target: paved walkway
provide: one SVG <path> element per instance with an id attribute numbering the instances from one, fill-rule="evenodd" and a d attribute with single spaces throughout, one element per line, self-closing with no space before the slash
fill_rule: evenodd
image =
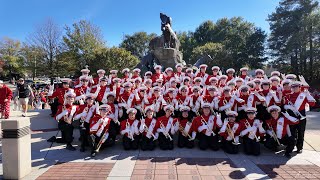
<path id="1" fill-rule="evenodd" d="M 31 119 L 32 139 L 32 172 L 23 180 L 38 179 L 117 179 L 121 180 L 132 179 L 181 179 L 185 180 L 190 179 L 275 179 L 320 179 L 320 112 L 308 112 L 308 119 L 305 143 L 305 148 L 302 154 L 295 154 L 290 160 L 282 156 L 283 152 L 274 153 L 269 151 L 262 146 L 262 153 L 259 157 L 252 156 L 248 156 L 242 153 L 235 155 L 226 154 L 221 150 L 216 152 L 208 150 L 203 152 L 197 148 L 189 149 L 183 149 L 175 147 L 174 151 L 163 151 L 158 148 L 154 151 L 124 151 L 121 144 L 121 140 L 119 138 L 114 147 L 102 150 L 96 157 L 91 158 L 89 150 L 83 153 L 79 152 L 79 133 L 78 129 L 74 129 L 75 143 L 78 151 L 72 152 L 65 150 L 65 146 L 57 143 L 49 143 L 45 140 L 54 135 L 60 135 L 56 128 L 57 124 L 49 115 L 49 110 L 29 111 Z M 13 112 L 13 116 L 21 116 L 20 112 Z M 0 174 L 2 174 L 2 164 L 0 164 Z"/>

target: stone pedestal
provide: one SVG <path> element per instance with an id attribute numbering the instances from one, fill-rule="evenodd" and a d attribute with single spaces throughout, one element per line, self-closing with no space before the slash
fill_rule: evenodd
<path id="1" fill-rule="evenodd" d="M 154 55 L 159 61 L 161 65 L 165 68 L 169 67 L 174 68 L 176 64 L 181 63 L 183 64 L 184 63 L 182 59 L 182 53 L 179 51 L 173 48 L 156 48 L 154 51 Z"/>
<path id="2" fill-rule="evenodd" d="M 3 120 L 1 124 L 2 128 L 2 152 L 3 174 L 3 179 L 20 179 L 27 175 L 31 172 L 31 146 L 30 123 L 30 118 L 26 117 L 17 118 L 17 117 L 14 119 Z"/>

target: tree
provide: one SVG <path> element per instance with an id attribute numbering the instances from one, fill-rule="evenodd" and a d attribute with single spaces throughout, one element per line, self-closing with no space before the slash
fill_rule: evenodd
<path id="1" fill-rule="evenodd" d="M 94 60 L 96 63 L 92 66 L 91 67 L 92 72 L 96 72 L 99 69 L 105 69 L 107 73 L 108 72 L 113 69 L 117 69 L 120 70 L 125 68 L 129 68 L 131 69 L 135 67 L 139 62 L 139 59 L 135 56 L 134 56 L 128 51 L 122 48 L 119 48 L 113 47 L 111 48 L 102 48 L 98 50 L 94 53 Z"/>
<path id="2" fill-rule="evenodd" d="M 131 52 L 132 54 L 140 59 L 141 59 L 150 51 L 149 48 L 149 43 L 155 36 L 156 38 L 156 34 L 152 33 L 153 34 L 148 34 L 145 32 L 137 32 L 132 35 L 125 35 L 124 39 L 120 45 L 119 47 L 122 48 L 126 49 L 126 50 Z"/>
<path id="3" fill-rule="evenodd" d="M 212 21 L 208 20 L 200 24 L 196 29 L 193 36 L 194 36 L 195 42 L 196 40 L 197 45 L 203 45 L 207 43 L 208 42 L 212 42 L 213 35 L 213 31 L 215 27 L 214 23 Z"/>
<path id="4" fill-rule="evenodd" d="M 220 67 L 225 68 L 232 67 L 230 63 L 232 62 L 227 59 L 231 58 L 228 56 L 228 53 L 225 48 L 221 43 L 215 43 L 209 42 L 202 46 L 199 46 L 193 49 L 191 58 L 194 60 L 191 63 L 193 64 L 200 58 L 204 55 L 210 55 L 214 61 L 208 62 L 205 63 L 210 67 L 215 65 L 219 65 Z"/>
<path id="5" fill-rule="evenodd" d="M 47 72 L 51 78 L 54 74 L 56 70 L 55 65 L 56 58 L 61 52 L 61 40 L 62 32 L 59 26 L 51 19 L 47 19 L 41 24 L 36 27 L 34 32 L 30 34 L 28 38 L 27 39 L 28 45 L 37 49 L 40 50 L 44 57 L 46 64 Z"/>
<path id="6" fill-rule="evenodd" d="M 187 64 L 191 63 L 191 58 L 193 49 L 196 45 L 196 42 L 193 36 L 193 32 L 189 31 L 190 32 L 181 32 L 177 33 L 177 36 L 180 42 L 181 46 L 181 51 L 183 54 L 183 58 L 186 62 Z"/>
<path id="7" fill-rule="evenodd" d="M 73 60 L 77 65 L 78 71 L 86 65 L 93 66 L 96 62 L 94 58 L 94 52 L 100 49 L 105 47 L 105 42 L 103 39 L 100 28 L 85 20 L 78 21 L 80 22 L 72 24 L 72 28 L 67 26 L 65 27 L 66 33 L 63 37 L 65 51 L 68 51 L 70 56 L 69 58 L 74 58 Z"/>
<path id="8" fill-rule="evenodd" d="M 9 75 L 10 79 L 12 77 L 13 73 L 18 74 L 23 74 L 24 72 L 24 58 L 25 57 L 21 56 L 21 44 L 19 40 L 9 39 L 11 38 L 5 37 L 0 40 L 0 60 L 1 58 L 3 62 L 3 66 L 1 74 L 5 75 Z"/>
<path id="9" fill-rule="evenodd" d="M 319 23 L 319 18 L 314 19 L 313 14 L 318 10 L 318 2 L 313 0 L 282 0 L 274 13 L 270 14 L 268 18 L 270 26 L 271 34 L 269 40 L 269 48 L 272 50 L 271 53 L 275 60 L 274 64 L 279 65 L 280 68 L 284 69 L 288 69 L 288 71 L 297 74 L 302 74 L 311 79 L 313 76 L 313 67 L 316 41 L 319 37 L 316 33 L 315 29 Z M 309 62 L 309 68 L 308 65 L 308 60 Z"/>

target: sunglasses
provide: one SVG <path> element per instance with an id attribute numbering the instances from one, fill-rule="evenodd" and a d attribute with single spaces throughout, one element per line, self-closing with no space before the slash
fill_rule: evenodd
<path id="1" fill-rule="evenodd" d="M 260 82 L 255 82 L 255 84 L 260 84 Z"/>
<path id="2" fill-rule="evenodd" d="M 181 90 L 181 92 L 187 92 L 187 90 Z"/>
<path id="3" fill-rule="evenodd" d="M 234 116 L 228 116 L 228 118 L 237 118 Z"/>
<path id="4" fill-rule="evenodd" d="M 247 89 L 242 89 L 241 92 L 247 92 L 249 90 Z"/>
<path id="5" fill-rule="evenodd" d="M 145 90 L 140 90 L 140 92 L 145 92 Z"/>

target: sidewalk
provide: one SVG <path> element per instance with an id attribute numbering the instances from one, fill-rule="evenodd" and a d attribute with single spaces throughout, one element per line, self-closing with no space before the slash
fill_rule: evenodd
<path id="1" fill-rule="evenodd" d="M 89 149 L 82 154 L 79 150 L 79 133 L 78 129 L 74 129 L 74 143 L 77 147 L 77 151 L 72 152 L 65 150 L 65 146 L 55 143 L 49 143 L 45 140 L 54 135 L 61 136 L 56 129 L 57 123 L 49 116 L 50 110 L 41 110 L 37 111 L 32 111 L 27 114 L 31 117 L 32 141 L 32 161 L 33 171 L 23 180 L 36 179 L 124 179 L 181 179 L 185 180 L 190 179 L 294 179 L 305 179 L 309 178 L 320 179 L 320 112 L 309 112 L 305 142 L 305 148 L 302 154 L 295 154 L 290 160 L 282 156 L 283 152 L 276 154 L 267 150 L 261 145 L 262 151 L 261 155 L 257 157 L 244 155 L 241 150 L 241 154 L 233 155 L 227 154 L 220 150 L 215 152 L 210 150 L 202 151 L 198 148 L 188 149 L 180 149 L 176 145 L 174 151 L 163 151 L 158 148 L 154 151 L 124 151 L 121 143 L 121 139 L 118 139 L 115 146 L 101 151 L 96 157 L 91 158 Z M 21 112 L 13 112 L 13 116 L 20 116 Z M 0 174 L 2 174 L 2 163 L 0 166 Z"/>

